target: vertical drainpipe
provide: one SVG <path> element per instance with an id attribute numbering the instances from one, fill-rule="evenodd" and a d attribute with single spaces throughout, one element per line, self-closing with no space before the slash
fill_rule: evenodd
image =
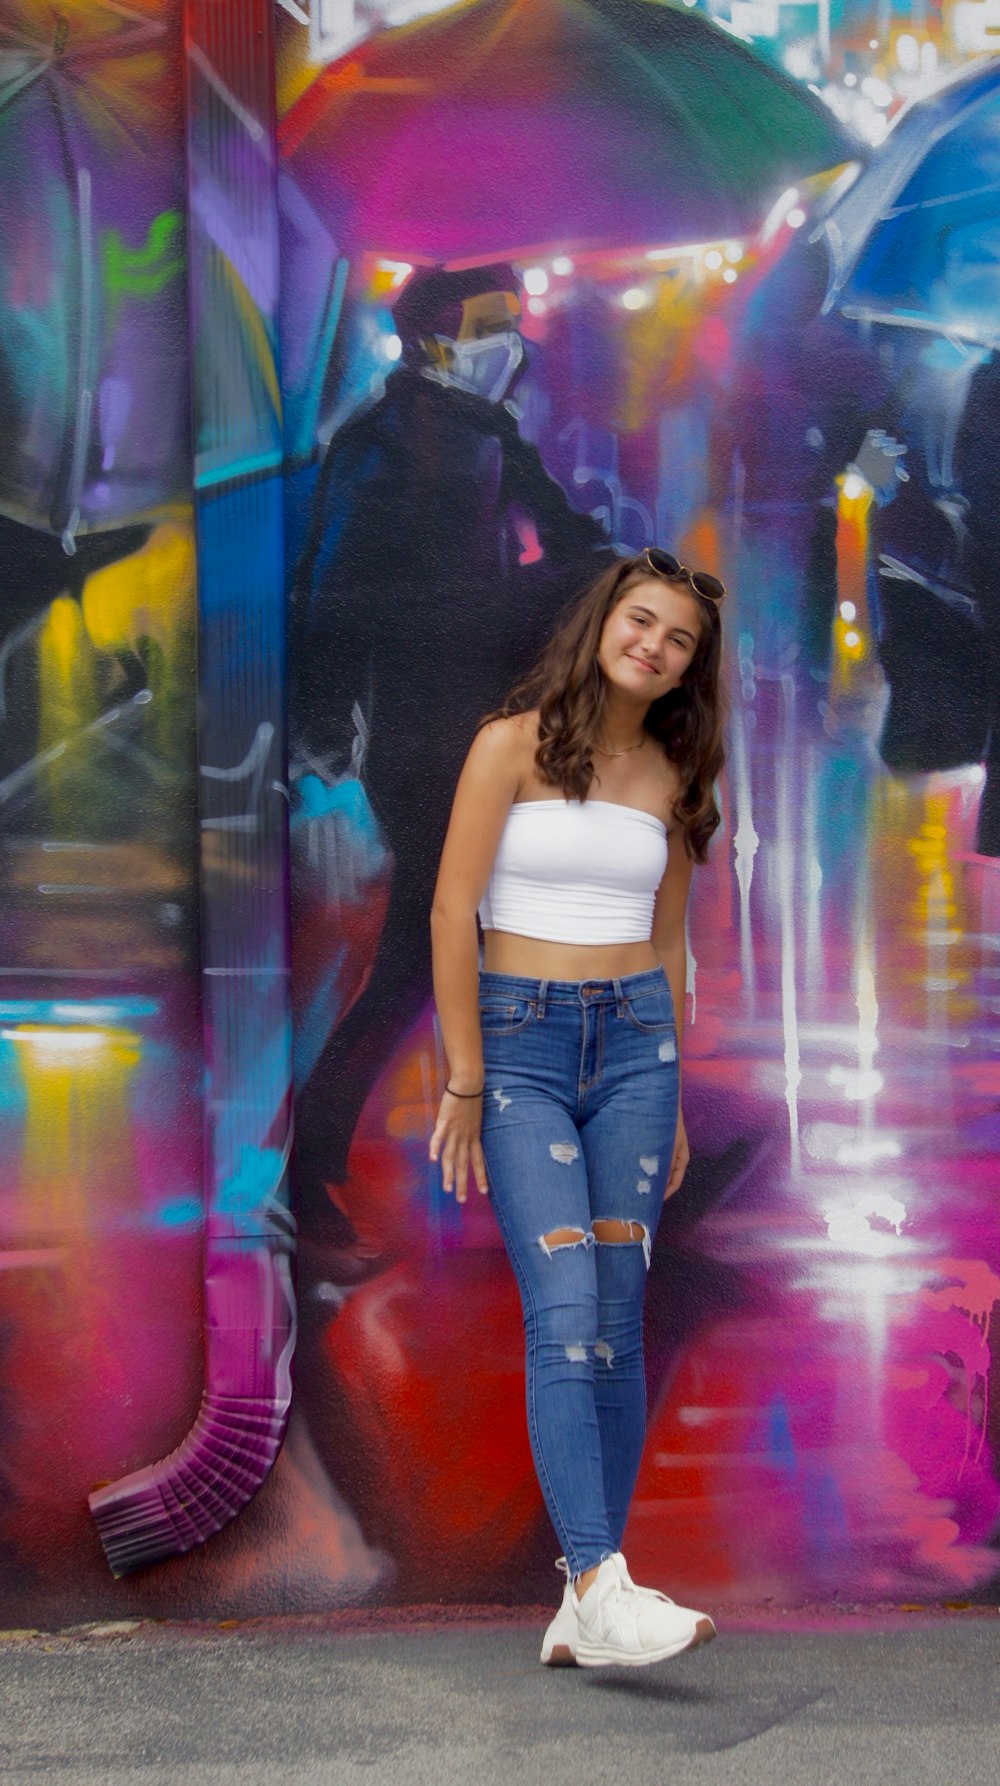
<path id="1" fill-rule="evenodd" d="M 291 1055 L 280 400 L 277 355 L 278 254 L 271 0 L 184 0 L 189 269 L 199 616 L 199 783 L 202 1007 L 205 1068 L 205 1389 L 194 1427 L 170 1455 L 91 1494 L 90 1506 L 113 1573 L 124 1574 L 201 1544 L 239 1512 L 266 1478 L 283 1440 L 290 1399 L 296 1313 L 290 1269 L 295 1233 L 289 1209 L 288 1163 L 291 1140 Z"/>

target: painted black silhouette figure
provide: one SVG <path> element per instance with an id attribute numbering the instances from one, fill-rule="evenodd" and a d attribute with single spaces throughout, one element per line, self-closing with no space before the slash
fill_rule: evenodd
<path id="1" fill-rule="evenodd" d="M 923 455 L 909 453 L 910 478 L 873 522 L 881 618 L 879 652 L 889 685 L 890 699 L 879 747 L 887 766 L 898 772 L 925 772 L 983 763 L 986 774 L 979 809 L 977 847 L 984 855 L 1000 855 L 1000 555 L 994 513 L 1000 478 L 1000 358 L 991 353 L 968 379 L 948 455 L 949 478 L 930 483 Z"/>
<path id="2" fill-rule="evenodd" d="M 436 269 L 415 274 L 393 311 L 404 352 L 380 399 L 335 434 L 317 480 L 310 530 L 294 581 L 291 627 L 291 757 L 346 766 L 356 734 L 352 708 L 361 708 L 367 735 L 363 783 L 395 862 L 390 901 L 378 954 L 366 990 L 331 1037 L 297 1102 L 297 1180 L 305 1220 L 328 1204 L 322 1187 L 345 1179 L 348 1149 L 363 1102 L 379 1071 L 431 995 L 429 915 L 435 877 L 456 779 L 477 723 L 536 655 L 565 604 L 614 554 L 598 522 L 573 510 L 532 445 L 521 438 L 510 392 L 524 365 L 516 276 L 508 265 L 454 273 Z"/>

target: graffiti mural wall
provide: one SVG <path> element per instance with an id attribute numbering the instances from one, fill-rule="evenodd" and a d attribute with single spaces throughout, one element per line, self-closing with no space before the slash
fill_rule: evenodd
<path id="1" fill-rule="evenodd" d="M 382 1591 L 409 1598 L 545 1593 L 554 1546 L 533 1480 L 522 1409 L 520 1313 L 489 1207 L 452 1208 L 425 1163 L 443 1065 L 430 1007 L 428 906 L 451 790 L 473 731 L 604 554 L 657 542 L 727 578 L 732 711 L 724 828 L 693 898 L 686 1106 L 695 1162 L 659 1233 L 648 1306 L 651 1432 L 625 1550 L 641 1574 L 703 1599 L 935 1599 L 993 1591 L 999 1484 L 989 1393 L 996 1273 L 998 868 L 994 765 L 998 638 L 989 491 L 995 475 L 999 63 L 965 63 L 952 34 L 896 18 L 884 39 L 861 7 L 842 10 L 837 40 L 740 41 L 738 16 L 639 0 L 485 0 L 461 7 L 396 9 L 397 29 L 357 32 L 330 57 L 286 7 L 279 21 L 278 86 L 292 674 L 290 700 L 301 1318 L 300 1404 L 325 1465 L 391 1568 Z M 882 148 L 887 115 L 917 103 Z"/>
<path id="2" fill-rule="evenodd" d="M 280 412 L 274 338 L 277 268 L 269 6 L 249 4 L 230 16 L 211 5 L 23 3 L 4 14 L 0 47 L 5 254 L 2 293 L 3 420 L 7 442 L 0 495 L 3 571 L 3 1095 L 4 1591 L 12 1622 L 133 1606 L 159 1612 L 259 1605 L 258 1583 L 271 1574 L 271 1604 L 299 1570 L 314 1493 L 294 1499 L 294 1446 L 236 1539 L 155 1570 L 228 1527 L 268 1476 L 286 1430 L 294 1329 L 288 1177 L 290 1094 Z M 323 1544 L 309 1543 L 308 1579 L 315 1583 Z"/>
<path id="3" fill-rule="evenodd" d="M 163 1453 L 197 1404 L 200 1370 L 201 1093 L 195 802 L 195 564 L 188 395 L 185 196 L 179 20 L 170 7 L 23 4 L 6 6 L 0 41 L 0 137 L 4 254 L 0 307 L 0 402 L 5 448 L 0 470 L 2 907 L 0 1105 L 2 1116 L 3 1576 L 10 1594 L 55 1595 L 78 1570 L 88 1489 L 129 1465 Z"/>
<path id="4" fill-rule="evenodd" d="M 626 1546 L 633 1568 L 694 1603 L 979 1600 L 997 1592 L 1000 1440 L 990 1389 L 1000 1272 L 996 1208 L 1000 1138 L 1000 625 L 995 535 L 1000 222 L 1000 69 L 968 6 L 779 8 L 641 0 L 253 0 L 221 10 L 210 0 L 7 0 L 0 29 L 0 419 L 0 810 L 0 1211 L 0 1589 L 6 1626 L 127 1613 L 228 1616 L 376 1601 L 551 1598 L 553 1545 L 527 1449 L 518 1302 L 489 1205 L 446 1201 L 425 1157 L 444 1066 L 430 1002 L 428 909 L 453 784 L 477 722 L 527 664 L 566 600 L 614 553 L 656 542 L 726 577 L 731 711 L 723 825 L 692 901 L 685 1104 L 694 1163 L 659 1228 L 647 1309 L 650 1432 Z M 141 1470 L 129 1568 L 92 1516 Z M 288 1103 L 295 1072 L 298 1344 L 292 1410 Z M 149 1467 L 191 1443 L 181 1493 L 151 1503 Z M 232 1501 L 210 1537 L 208 1458 Z M 291 865 L 294 1051 L 289 1051 L 287 866 Z"/>

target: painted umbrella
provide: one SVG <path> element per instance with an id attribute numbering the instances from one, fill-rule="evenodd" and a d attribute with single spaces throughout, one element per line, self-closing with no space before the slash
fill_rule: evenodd
<path id="1" fill-rule="evenodd" d="M 990 57 L 962 71 L 925 100 L 914 103 L 901 114 L 884 145 L 822 226 L 830 261 L 830 280 L 825 309 L 839 308 L 849 317 L 944 334 L 957 341 L 995 348 L 1000 342 L 1000 61 Z"/>
<path id="2" fill-rule="evenodd" d="M 71 553 L 78 533 L 155 515 L 190 482 L 186 378 L 177 376 L 186 356 L 179 20 L 172 0 L 134 0 L 128 5 L 102 0 L 6 0 L 0 28 L 0 229 L 5 246 L 0 277 L 0 410 L 6 444 L 0 468 L 0 510 L 60 535 Z"/>
<path id="3" fill-rule="evenodd" d="M 279 131 L 283 154 L 300 185 L 346 245 L 447 262 L 509 257 L 533 248 L 673 244 L 741 233 L 758 223 L 780 192 L 795 180 L 858 157 L 859 147 L 814 93 L 790 80 L 700 14 L 656 0 L 480 0 L 415 26 L 382 32 L 321 72 L 286 111 Z"/>

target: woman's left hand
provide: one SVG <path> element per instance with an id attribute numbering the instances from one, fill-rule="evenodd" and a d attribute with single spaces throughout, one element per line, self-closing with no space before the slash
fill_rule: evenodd
<path id="1" fill-rule="evenodd" d="M 689 1163 L 690 1153 L 682 1111 L 679 1111 L 671 1167 L 664 1194 L 664 1201 L 668 1200 L 680 1187 Z"/>

